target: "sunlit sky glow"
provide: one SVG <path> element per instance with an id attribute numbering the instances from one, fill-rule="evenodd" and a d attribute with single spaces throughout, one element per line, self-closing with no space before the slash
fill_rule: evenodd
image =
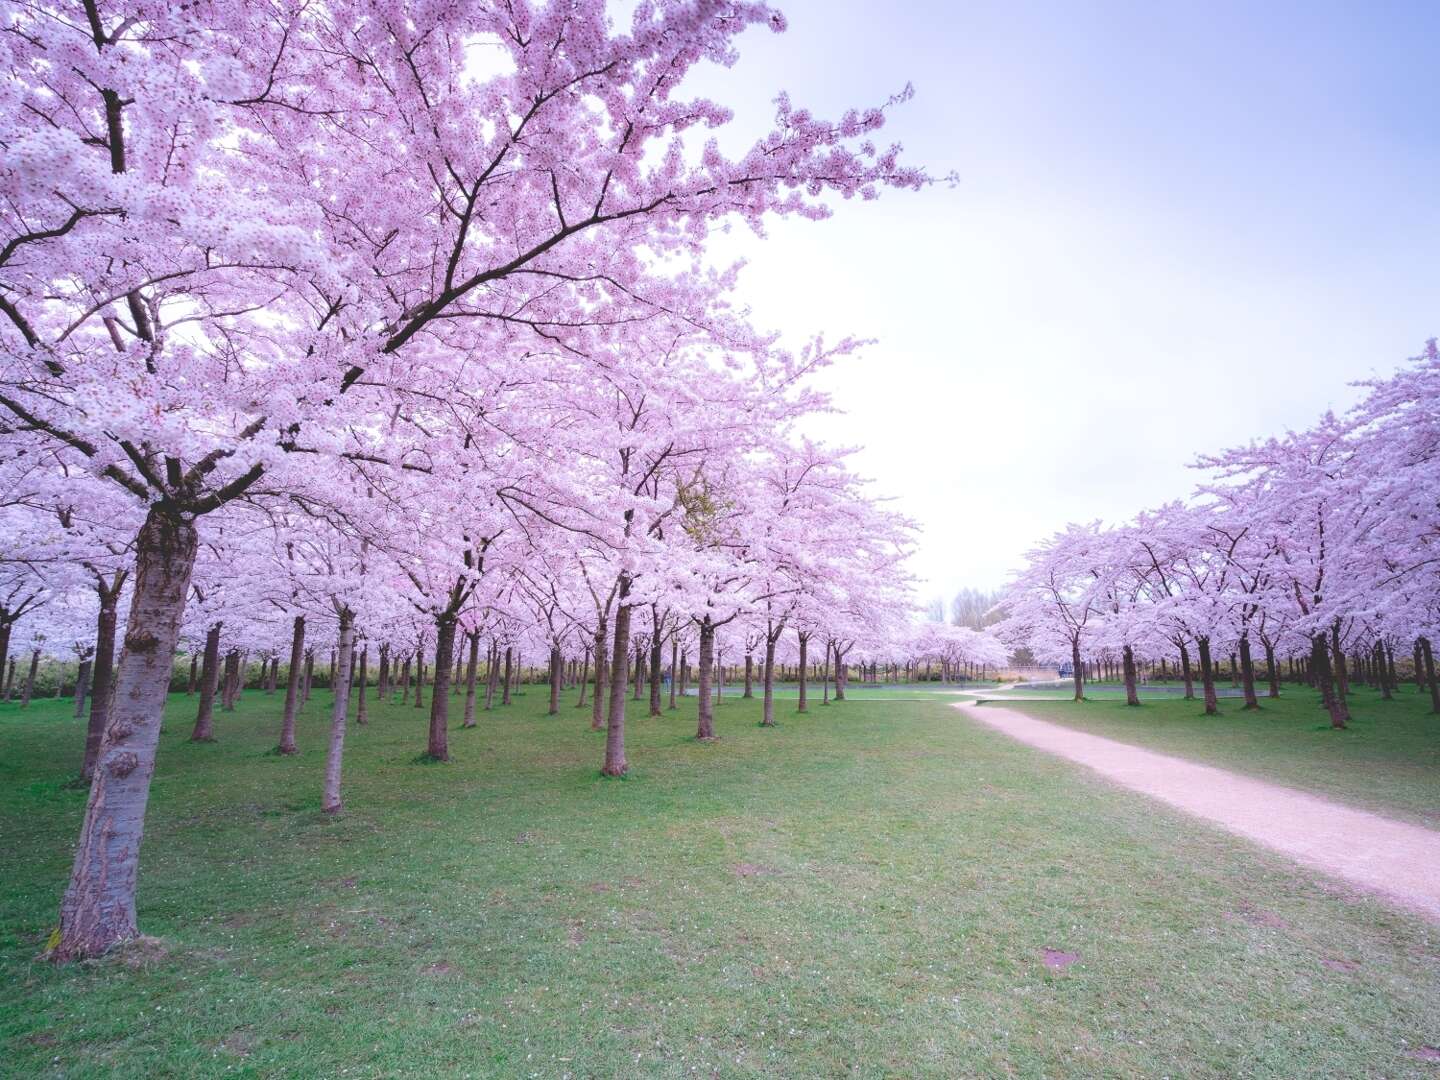
<path id="1" fill-rule="evenodd" d="M 843 207 L 829 223 L 785 222 L 763 240 L 737 233 L 719 252 L 751 260 L 740 289 L 760 323 L 800 340 L 813 331 L 879 338 L 879 343 L 826 375 L 846 418 L 821 425 L 827 439 L 866 445 L 857 465 L 925 530 L 913 569 L 925 579 L 922 594 L 1000 585 L 1027 546 L 1069 520 L 1123 520 L 1139 508 L 1187 494 L 1197 478 L 1186 466 L 1195 454 L 1308 423 L 1323 410 L 1352 403 L 1351 380 L 1392 370 L 1439 330 L 1433 253 L 1440 219 L 1440 154 L 1430 49 L 1440 37 L 1440 5 L 1054 3 L 873 4 L 807 0 L 784 4 L 789 33 L 747 32 L 736 68 L 703 72 L 686 86 L 736 106 L 734 150 L 766 127 L 777 90 L 825 115 L 880 102 L 912 80 L 917 99 L 895 110 L 887 134 L 934 174 L 959 173 L 960 184 Z"/>

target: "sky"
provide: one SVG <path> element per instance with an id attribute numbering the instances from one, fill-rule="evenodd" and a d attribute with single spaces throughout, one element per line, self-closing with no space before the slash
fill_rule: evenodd
<path id="1" fill-rule="evenodd" d="M 856 0 L 800 0 L 779 5 L 790 25 L 783 36 L 754 28 L 741 38 L 738 64 L 696 72 L 685 88 L 732 106 L 737 116 L 721 145 L 735 152 L 767 126 L 778 90 L 822 116 L 881 102 L 910 82 L 916 98 L 894 109 L 882 139 L 902 142 L 907 160 L 959 182 L 840 206 L 828 222 L 778 222 L 763 239 L 739 232 L 717 244 L 718 257 L 748 259 L 740 289 L 758 324 L 799 342 L 815 332 L 877 339 L 823 377 L 845 415 L 824 420 L 816 432 L 835 442 L 864 445 L 855 466 L 923 530 L 913 564 L 922 597 L 1001 585 L 1032 544 L 1070 521 L 1119 520 L 1193 490 L 1195 455 L 1308 424 L 1326 409 L 1343 410 L 1357 399 L 1353 380 L 1391 372 L 1440 331 L 1433 253 L 1440 235 L 1440 139 L 1430 51 L 1440 36 L 1440 4 L 1124 3 L 861 3 Z"/>

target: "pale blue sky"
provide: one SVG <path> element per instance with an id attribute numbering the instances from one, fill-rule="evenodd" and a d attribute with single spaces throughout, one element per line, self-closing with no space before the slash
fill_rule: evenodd
<path id="1" fill-rule="evenodd" d="M 1433 253 L 1440 235 L 1440 156 L 1432 55 L 1440 39 L 1440 4 L 904 3 L 877 17 L 875 4 L 809 1 L 785 4 L 789 33 L 748 32 L 737 68 L 698 76 L 691 84 L 736 107 L 739 126 L 753 132 L 770 114 L 769 100 L 779 88 L 823 113 L 877 102 L 912 80 L 918 97 L 895 112 L 890 133 L 936 174 L 957 171 L 961 184 L 844 208 L 830 223 L 784 223 L 763 242 L 740 236 L 724 249 L 752 259 L 743 288 L 760 322 L 800 336 L 814 329 L 879 337 L 880 343 L 830 378 L 849 419 L 826 432 L 868 445 L 860 466 L 926 527 L 917 569 L 936 591 L 1000 584 L 1027 544 L 1071 519 L 1116 518 L 1187 492 L 1195 479 L 1185 466 L 1195 453 L 1308 422 L 1322 409 L 1352 402 L 1348 381 L 1394 368 L 1440 330 Z"/>

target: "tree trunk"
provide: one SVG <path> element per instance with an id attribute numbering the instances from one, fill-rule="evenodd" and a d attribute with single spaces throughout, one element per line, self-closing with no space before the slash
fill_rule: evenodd
<path id="1" fill-rule="evenodd" d="M 84 761 L 82 765 L 82 779 L 87 783 L 93 781 L 95 768 L 108 718 L 111 701 L 118 600 L 120 589 L 118 584 L 113 588 L 99 590 L 100 607 L 97 619 L 97 634 L 90 707 Z"/>
<path id="2" fill-rule="evenodd" d="M 663 641 L 660 622 L 657 618 L 654 623 L 651 639 L 649 661 L 649 716 L 654 717 L 661 717 L 662 710 Z"/>
<path id="3" fill-rule="evenodd" d="M 1432 713 L 1440 713 L 1440 683 L 1437 679 L 1432 643 L 1428 637 L 1421 637 L 1420 642 L 1424 668 L 1424 676 L 1429 689 L 1432 703 Z"/>
<path id="4" fill-rule="evenodd" d="M 451 667 L 454 651 L 454 641 L 457 623 L 455 614 L 449 613 L 437 617 L 437 636 L 435 650 L 435 669 L 432 687 L 427 756 L 436 761 L 448 761 L 448 713 Z"/>
<path id="5" fill-rule="evenodd" d="M 506 706 L 511 705 L 512 691 L 513 663 L 513 646 L 507 646 L 504 657 L 504 669 L 501 705 Z"/>
<path id="6" fill-rule="evenodd" d="M 679 631 L 677 627 L 672 640 L 668 710 L 673 711 L 677 709 L 677 685 L 680 679 L 679 664 Z"/>
<path id="7" fill-rule="evenodd" d="M 1239 654 L 1241 674 L 1245 704 L 1243 708 L 1247 710 L 1254 710 L 1260 708 L 1255 689 L 1255 674 L 1251 649 L 1249 638 L 1247 633 L 1241 637 L 1239 644 Z"/>
<path id="8" fill-rule="evenodd" d="M 466 694 L 462 727 L 473 729 L 476 725 L 476 708 L 479 636 L 477 630 L 468 634 L 469 644 L 466 671 Z"/>
<path id="9" fill-rule="evenodd" d="M 40 650 L 37 648 L 32 650 L 32 654 L 26 678 L 23 685 L 20 707 L 25 709 L 31 701 L 36 680 L 40 655 Z"/>
<path id="10" fill-rule="evenodd" d="M 1330 715 L 1332 729 L 1346 729 L 1347 713 L 1344 705 L 1337 695 L 1331 669 L 1328 644 L 1325 632 L 1321 631 L 1312 637 L 1312 652 L 1311 663 L 1322 698 L 1322 701 Z"/>
<path id="11" fill-rule="evenodd" d="M 136 937 L 135 890 L 144 818 L 163 713 L 168 694 L 174 655 L 195 558 L 197 533 L 191 523 L 165 514 L 152 505 L 137 538 L 134 586 L 124 644 L 116 672 L 113 698 L 76 852 L 70 882 L 61 904 L 58 941 L 50 955 L 58 961 L 98 956 L 120 942 Z"/>
<path id="12" fill-rule="evenodd" d="M 774 726 L 774 670 L 777 633 L 767 633 L 764 658 L 764 669 L 762 675 L 762 693 L 763 697 L 761 726 Z"/>
<path id="13" fill-rule="evenodd" d="M 845 700 L 845 692 L 848 679 L 847 665 L 844 659 L 844 655 L 838 642 L 834 645 L 834 701 L 839 702 Z"/>
<path id="14" fill-rule="evenodd" d="M 1126 695 L 1126 706 L 1140 706 L 1138 695 L 1136 663 L 1132 646 L 1128 645 L 1123 646 L 1122 655 L 1123 676 Z"/>
<path id="15" fill-rule="evenodd" d="M 300 701 L 302 705 L 308 702 L 312 692 L 314 661 L 313 648 L 305 651 L 303 667 Z"/>
<path id="16" fill-rule="evenodd" d="M 753 653 L 747 651 L 745 655 L 745 668 L 743 698 L 748 699 L 753 699 Z"/>
<path id="17" fill-rule="evenodd" d="M 1182 677 L 1185 689 L 1184 700 L 1194 700 L 1193 670 L 1191 664 L 1188 646 L 1182 642 L 1179 647 L 1182 671 Z"/>
<path id="18" fill-rule="evenodd" d="M 798 696 L 797 713 L 807 713 L 807 668 L 808 634 L 799 634 L 798 639 L 799 643 Z"/>
<path id="19" fill-rule="evenodd" d="M 225 665 L 225 689 L 222 701 L 222 710 L 227 711 L 234 711 L 237 697 L 239 693 L 241 677 L 240 668 L 240 651 L 232 649 L 226 656 Z"/>
<path id="20" fill-rule="evenodd" d="M 91 661 L 87 659 L 79 662 L 73 696 L 74 700 L 74 718 L 78 720 L 84 715 L 85 704 L 88 696 Z"/>
<path id="21" fill-rule="evenodd" d="M 1084 701 L 1084 678 L 1083 667 L 1080 657 L 1078 639 L 1072 639 L 1072 678 L 1074 688 L 1073 692 L 1075 701 Z"/>
<path id="22" fill-rule="evenodd" d="M 391 670 L 390 659 L 390 652 L 388 643 L 382 643 L 379 652 L 379 663 L 377 675 L 377 702 L 383 705 L 387 700 L 390 689 Z"/>
<path id="23" fill-rule="evenodd" d="M 368 690 L 368 642 L 361 650 L 358 668 L 357 690 L 358 694 L 356 716 L 357 725 L 365 725 L 368 721 L 368 708 L 367 704 Z M 351 649 L 353 658 L 353 642 Z"/>
<path id="24" fill-rule="evenodd" d="M 220 672 L 219 649 L 220 624 L 216 623 L 207 632 L 203 661 L 199 703 L 196 719 L 190 741 L 205 742 L 214 741 L 213 722 L 213 704 Z"/>
<path id="25" fill-rule="evenodd" d="M 1279 677 L 1273 645 L 1266 642 L 1263 647 L 1265 652 L 1268 682 L 1268 697 L 1277 699 L 1280 695 Z"/>
<path id="26" fill-rule="evenodd" d="M 339 634 L 335 665 L 332 669 L 332 680 L 335 684 L 331 718 L 331 730 L 323 781 L 322 812 L 336 814 L 342 809 L 341 778 L 349 692 L 353 643 L 353 615 L 347 608 L 339 612 Z"/>
<path id="27" fill-rule="evenodd" d="M 424 707 L 423 690 L 425 674 L 423 638 L 416 649 L 414 670 L 415 674 L 414 683 L 414 695 L 413 708 L 420 709 Z"/>
<path id="28" fill-rule="evenodd" d="M 1345 658 L 1340 640 L 1340 622 L 1338 618 L 1332 624 L 1331 631 L 1332 653 L 1334 672 L 1337 688 L 1337 697 L 1345 713 L 1346 720 L 1351 719 L 1348 708 L 1349 682 Z"/>
<path id="29" fill-rule="evenodd" d="M 587 705 L 586 698 L 590 675 L 590 664 L 593 648 L 593 644 L 584 650 L 584 663 L 579 678 L 579 694 L 575 708 L 583 708 Z"/>
<path id="30" fill-rule="evenodd" d="M 487 653 L 487 672 L 486 695 L 484 709 L 489 712 L 493 707 L 494 700 L 499 684 L 499 645 L 497 640 L 493 639 Z"/>
<path id="31" fill-rule="evenodd" d="M 624 602 L 629 590 L 628 580 L 622 579 L 619 585 L 612 652 L 613 667 L 609 674 L 609 701 L 605 755 L 602 774 L 613 777 L 624 776 L 628 769 L 625 753 L 624 737 L 625 699 L 627 688 L 631 608 Z"/>
<path id="32" fill-rule="evenodd" d="M 550 654 L 550 694 L 548 715 L 558 715 L 561 690 L 563 657 L 560 646 L 552 643 Z"/>
<path id="33" fill-rule="evenodd" d="M 604 618 L 599 618 L 593 646 L 595 666 L 592 706 L 591 730 L 598 731 L 603 729 L 606 705 L 605 695 L 607 675 L 608 621 Z"/>
<path id="34" fill-rule="evenodd" d="M 699 698 L 697 740 L 714 740 L 713 717 L 713 702 L 711 697 L 714 663 L 714 640 L 715 630 L 708 616 L 701 621 L 699 633 L 698 690 Z"/>
<path id="35" fill-rule="evenodd" d="M 282 728 L 277 751 L 281 754 L 293 754 L 297 752 L 295 738 L 296 716 L 300 704 L 302 671 L 306 625 L 304 616 L 296 616 L 293 622 L 289 669 L 287 675 L 287 687 L 282 716 Z"/>
<path id="36" fill-rule="evenodd" d="M 186 691 L 187 696 L 193 695 L 197 687 L 197 676 L 199 657 L 198 653 L 192 651 L 190 669 Z"/>
<path id="37" fill-rule="evenodd" d="M 1213 716 L 1218 714 L 1218 698 L 1215 688 L 1214 670 L 1210 647 L 1210 640 L 1208 636 L 1197 636 L 1197 643 L 1199 651 L 1204 702 L 1204 714 Z"/>

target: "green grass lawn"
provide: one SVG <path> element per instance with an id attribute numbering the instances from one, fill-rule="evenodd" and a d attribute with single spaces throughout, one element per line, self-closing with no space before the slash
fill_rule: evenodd
<path id="1" fill-rule="evenodd" d="M 1014 707 L 1028 714 L 1098 734 L 1330 796 L 1350 804 L 1440 829 L 1440 717 L 1430 713 L 1430 697 L 1407 685 L 1392 702 L 1382 701 L 1378 692 L 1360 687 L 1349 697 L 1353 720 L 1346 730 L 1333 730 L 1315 692 L 1286 684 L 1279 699 L 1261 698 L 1262 710 L 1246 712 L 1241 699 L 1221 699 L 1219 716 L 1205 717 L 1201 701 L 1144 699 L 1140 707 L 1126 707 L 1122 700 L 1097 700 L 1080 703 L 1027 701 L 1017 695 Z"/>
<path id="2" fill-rule="evenodd" d="M 1436 1076 L 1418 1047 L 1440 1044 L 1440 930 L 965 720 L 942 701 L 849 701 L 758 729 L 759 704 L 728 697 L 717 713 L 718 743 L 694 743 L 694 699 L 662 720 L 631 719 L 631 780 L 601 780 L 602 740 L 579 709 L 544 717 L 545 692 L 534 687 L 513 706 L 453 735 L 451 764 L 418 764 L 426 723 L 414 708 L 379 708 L 347 744 L 346 814 L 330 820 L 318 811 L 328 692 L 318 692 L 301 721 L 299 757 L 272 758 L 280 700 L 249 691 L 238 712 L 217 714 L 218 743 L 186 744 L 194 700 L 174 697 L 153 794 L 141 872 L 141 928 L 158 941 L 60 970 L 35 959 L 52 925 L 85 795 L 67 787 L 83 736 L 65 701 L 0 712 L 0 1072 L 19 1077 L 475 1077 L 798 1076 L 1245 1077 Z M 1062 971 L 1046 965 L 1046 948 L 1075 957 Z"/>

